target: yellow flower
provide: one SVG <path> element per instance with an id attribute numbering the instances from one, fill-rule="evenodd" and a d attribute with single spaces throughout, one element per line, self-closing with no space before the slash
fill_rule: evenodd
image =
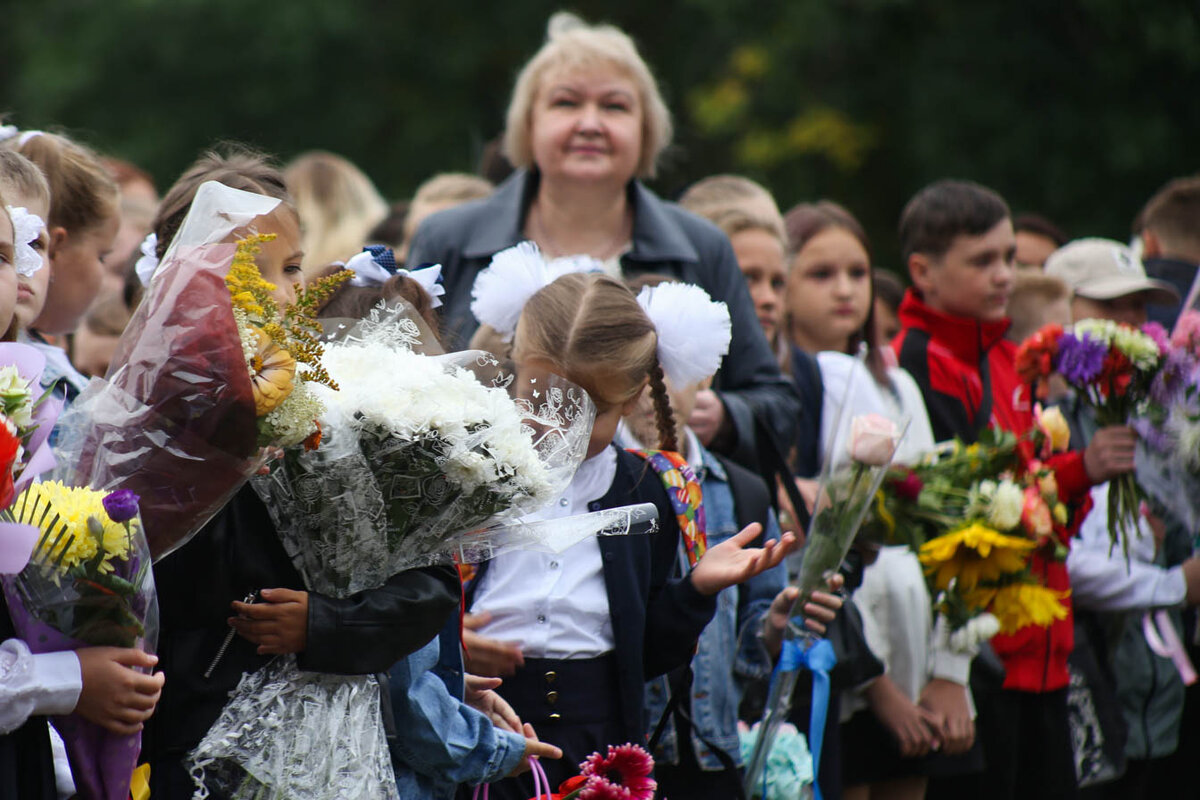
<path id="1" fill-rule="evenodd" d="M 1021 571 L 1026 565 L 1026 556 L 1035 546 L 1031 540 L 1004 535 L 977 522 L 956 531 L 930 540 L 920 547 L 919 556 L 927 575 L 934 575 L 937 588 L 945 590 L 954 579 L 962 590 L 970 590 L 983 581 L 994 581 L 1004 575 Z"/>
<path id="2" fill-rule="evenodd" d="M 1030 625 L 1045 627 L 1057 620 L 1065 619 L 1069 613 L 1062 601 L 1069 596 L 1070 591 L 1059 591 L 1035 584 L 1017 583 L 996 590 L 990 609 L 1000 623 L 1002 633 L 1010 633 Z"/>
<path id="3" fill-rule="evenodd" d="M 1068 449 L 1070 440 L 1070 431 L 1069 426 L 1061 410 L 1056 407 L 1044 410 L 1040 406 L 1035 409 L 1036 425 L 1046 435 L 1050 442 L 1052 452 L 1064 452 Z"/>
<path id="4" fill-rule="evenodd" d="M 43 533 L 33 557 L 34 562 L 55 566 L 61 573 L 93 559 L 100 553 L 104 556 L 96 566 L 97 572 L 110 572 L 112 559 L 126 560 L 129 555 L 129 535 L 124 525 L 111 521 L 104 509 L 102 500 L 109 493 L 86 488 L 68 487 L 57 481 L 47 481 L 32 485 L 15 501 L 11 509 L 15 521 L 40 527 Z"/>
<path id="5" fill-rule="evenodd" d="M 296 370 L 296 360 L 285 350 L 281 349 L 266 333 L 250 325 L 249 329 L 256 339 L 254 355 L 251 366 L 251 382 L 257 416 L 264 416 L 280 406 L 293 390 Z"/>

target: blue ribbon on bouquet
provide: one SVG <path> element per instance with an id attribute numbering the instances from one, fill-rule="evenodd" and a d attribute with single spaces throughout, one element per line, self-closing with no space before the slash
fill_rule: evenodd
<path id="1" fill-rule="evenodd" d="M 808 646 L 801 639 L 784 639 L 779 660 L 776 665 L 772 681 L 780 672 L 807 669 L 813 674 L 813 682 L 808 740 L 813 763 L 813 787 L 815 800 L 823 800 L 819 784 L 819 769 L 823 744 L 823 736 L 830 696 L 830 672 L 838 661 L 832 645 L 827 639 L 820 639 Z M 762 798 L 767 797 L 767 777 L 764 769 Z"/>

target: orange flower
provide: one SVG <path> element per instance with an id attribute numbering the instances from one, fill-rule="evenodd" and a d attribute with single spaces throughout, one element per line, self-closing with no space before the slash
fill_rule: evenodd
<path id="1" fill-rule="evenodd" d="M 277 346 L 266 333 L 252 326 L 251 330 L 256 336 L 256 345 L 251 367 L 253 371 L 251 381 L 257 416 L 264 416 L 280 406 L 293 390 L 296 370 L 296 360 L 286 351 Z"/>

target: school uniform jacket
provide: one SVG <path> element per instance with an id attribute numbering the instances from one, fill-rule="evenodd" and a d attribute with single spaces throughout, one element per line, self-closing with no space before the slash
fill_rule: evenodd
<path id="1" fill-rule="evenodd" d="M 1010 323 L 1007 319 L 990 323 L 946 314 L 930 308 L 911 288 L 902 302 L 899 312 L 902 331 L 892 343 L 901 367 L 908 370 L 921 388 L 936 441 L 943 441 L 958 437 L 971 444 L 986 427 L 993 424 L 1019 435 L 1031 429 L 1034 423 L 1030 389 L 1020 381 L 1015 368 L 1016 345 L 1004 338 Z M 1073 622 L 1069 597 L 1064 601 L 1069 615 L 1046 628 L 1030 626 L 1009 634 L 998 634 L 990 642 L 1006 668 L 1005 688 L 1033 692 L 1046 692 L 1064 688 L 1068 684 L 1067 658 L 1073 647 Z M 1090 487 L 1080 450 L 1053 456 L 1046 464 L 1055 471 L 1061 501 L 1076 508 L 1086 501 Z M 1037 552 L 1031 560 L 1032 573 L 1046 586 L 1058 590 L 1070 589 L 1066 564 Z M 1077 514 L 1073 527 L 1077 530 L 1084 514 Z"/>
<path id="2" fill-rule="evenodd" d="M 675 515 L 659 476 L 638 457 L 620 449 L 614 482 L 606 494 L 588 506 L 591 511 L 649 502 L 658 507 L 659 531 L 646 535 L 598 537 L 614 637 L 623 732 L 626 742 L 643 742 L 645 737 L 644 702 L 644 681 L 690 662 L 700 635 L 716 611 L 716 598 L 699 594 L 687 577 L 672 580 L 680 534 Z M 473 603 L 475 592 L 489 565 L 485 562 L 466 590 L 467 608 Z"/>

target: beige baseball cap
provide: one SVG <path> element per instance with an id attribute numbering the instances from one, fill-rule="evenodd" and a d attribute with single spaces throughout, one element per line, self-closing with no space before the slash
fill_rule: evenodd
<path id="1" fill-rule="evenodd" d="M 1045 273 L 1062 279 L 1074 293 L 1087 299 L 1108 300 L 1136 293 L 1145 293 L 1147 303 L 1170 305 L 1179 302 L 1179 294 L 1173 286 L 1165 282 L 1149 278 L 1139 257 L 1127 246 L 1117 241 L 1099 238 L 1086 238 L 1070 242 L 1053 253 L 1044 264 Z"/>

